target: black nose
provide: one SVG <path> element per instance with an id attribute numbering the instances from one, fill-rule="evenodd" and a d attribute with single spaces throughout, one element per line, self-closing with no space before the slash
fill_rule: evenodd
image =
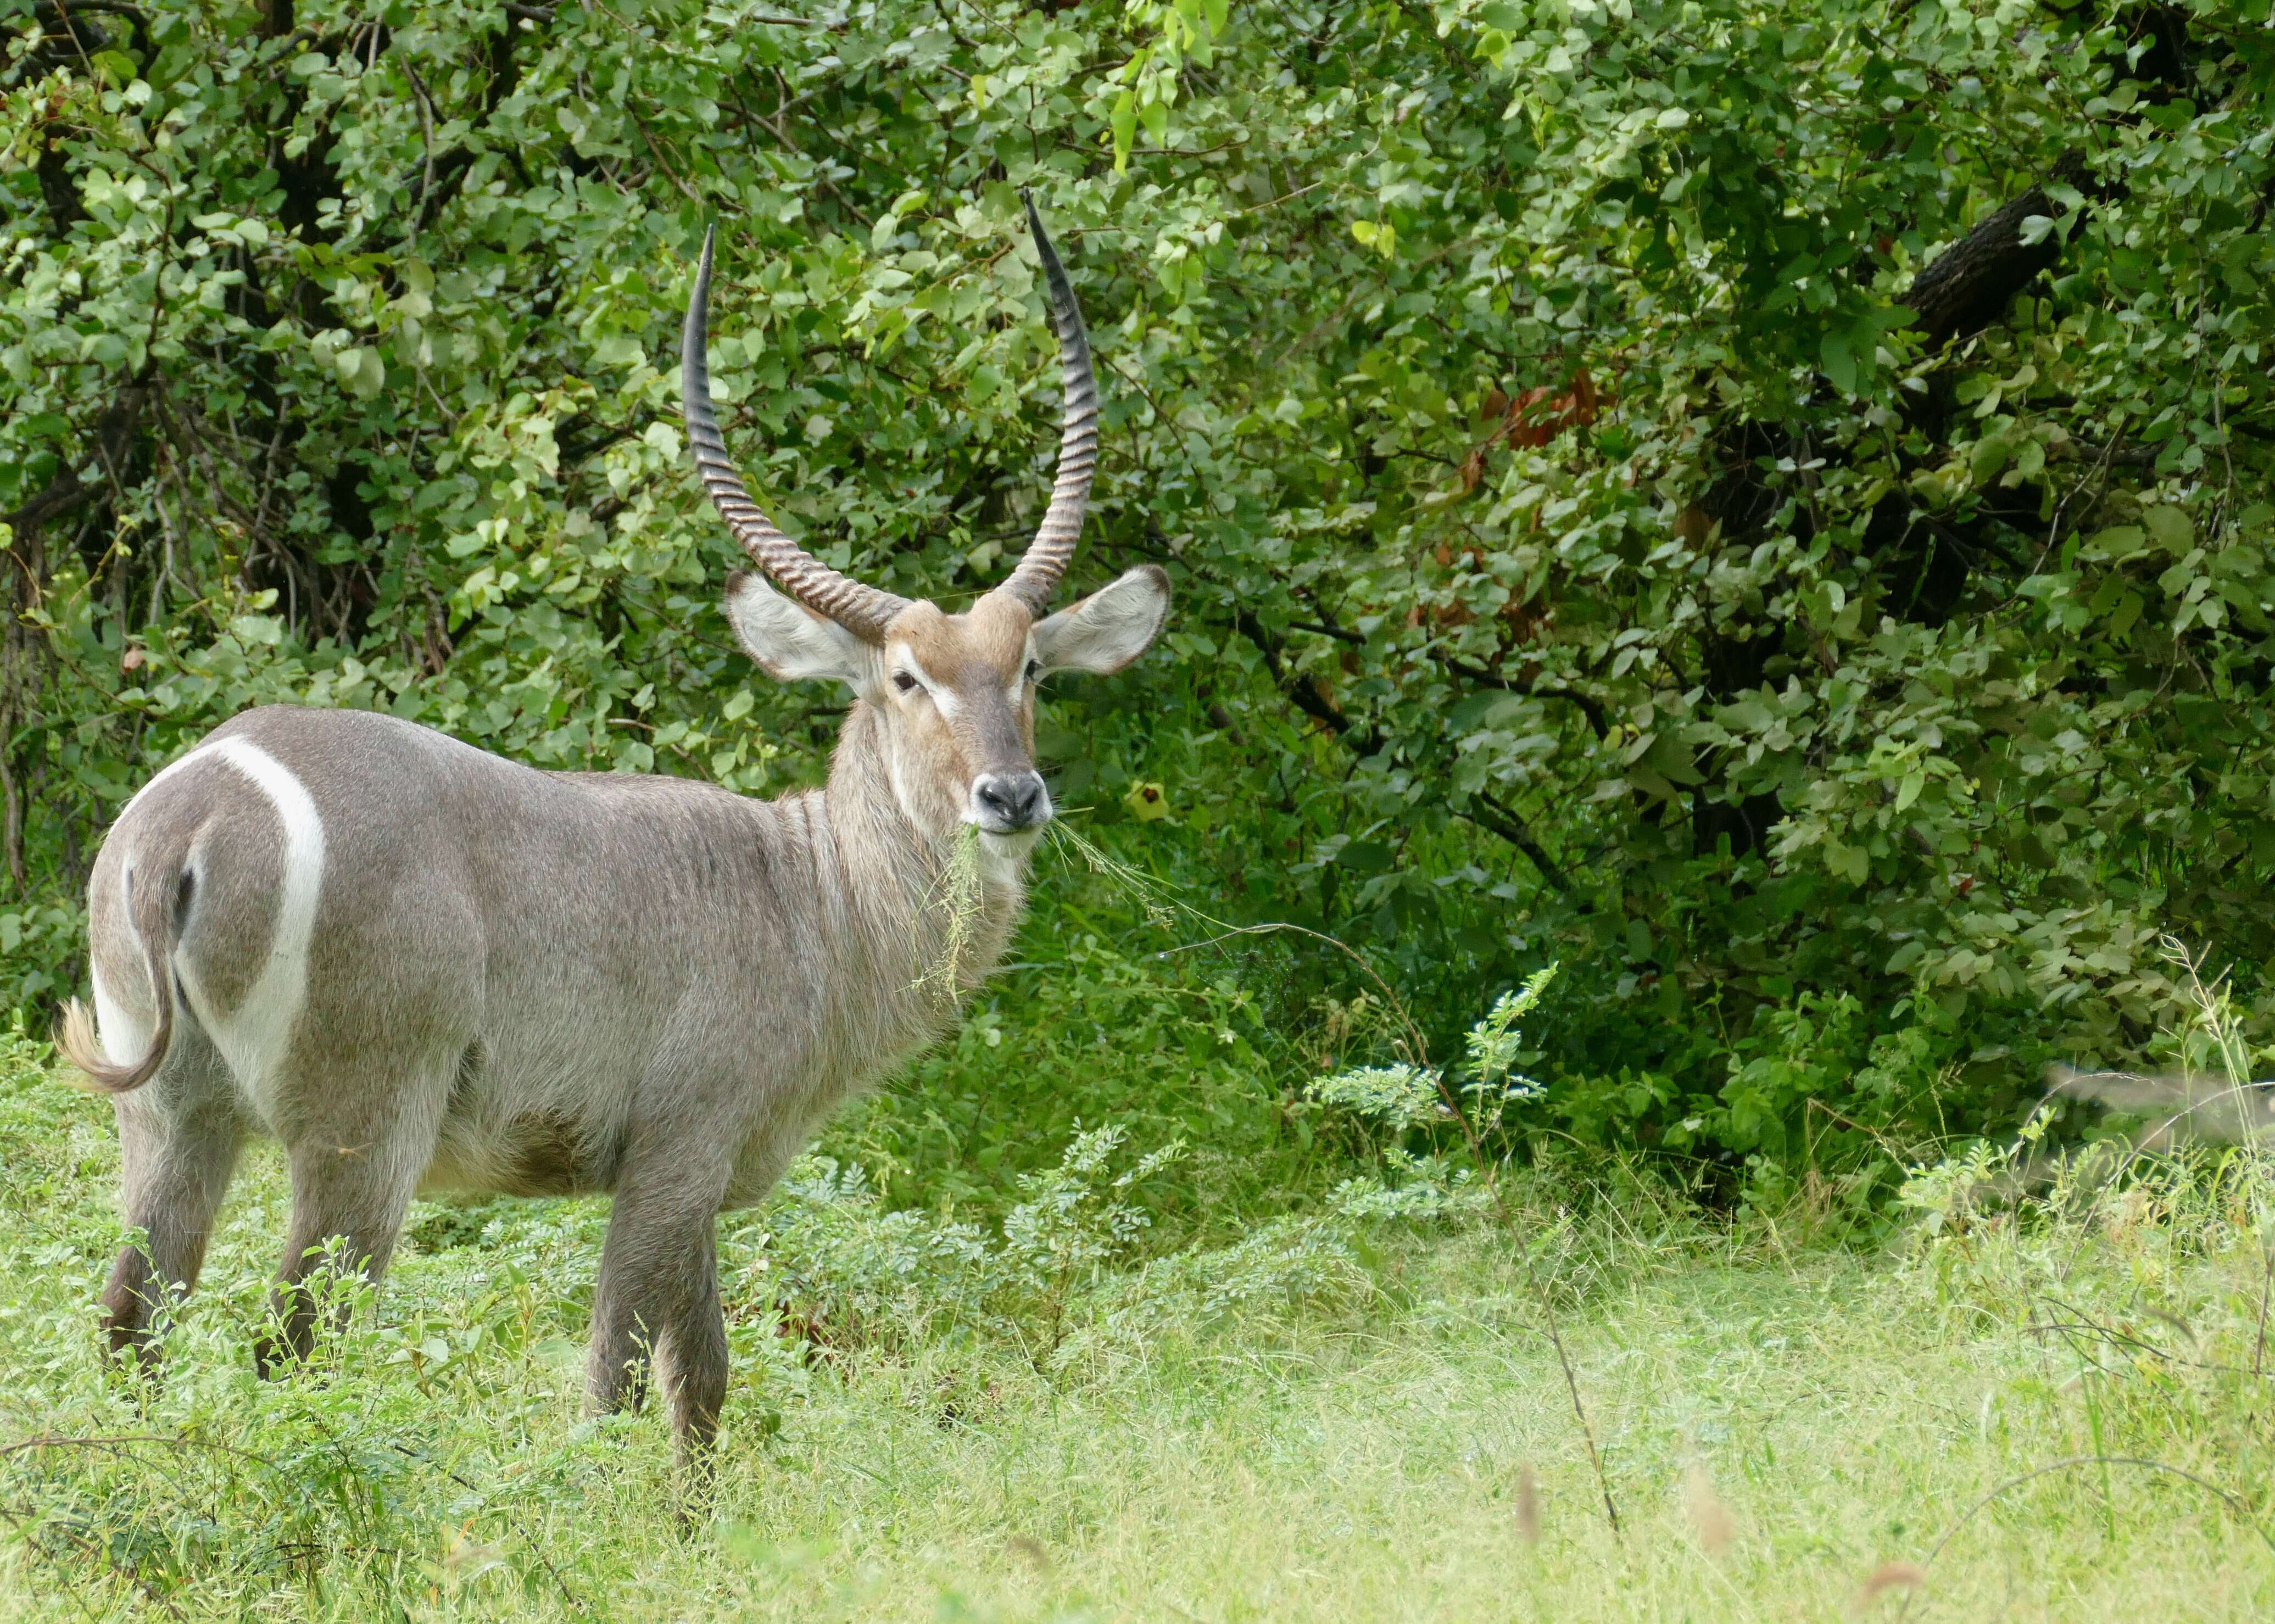
<path id="1" fill-rule="evenodd" d="M 983 826 L 1001 834 L 1029 829 L 1048 819 L 1048 806 L 1043 781 L 1039 774 L 1032 772 L 985 774 L 974 781 L 973 794 Z"/>

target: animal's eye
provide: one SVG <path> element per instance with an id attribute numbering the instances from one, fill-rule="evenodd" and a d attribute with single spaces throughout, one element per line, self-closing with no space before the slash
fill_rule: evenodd
<path id="1" fill-rule="evenodd" d="M 918 687 L 918 682 L 911 673 L 901 671 L 894 674 L 893 680 L 897 689 L 903 693 L 911 692 Z"/>
<path id="2" fill-rule="evenodd" d="M 1038 678 L 1040 668 L 1039 661 L 1032 660 L 1027 664 L 1025 669 L 1025 680 L 1031 683 Z"/>

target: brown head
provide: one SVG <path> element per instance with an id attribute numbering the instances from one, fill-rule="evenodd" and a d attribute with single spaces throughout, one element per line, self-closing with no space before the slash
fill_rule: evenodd
<path id="1" fill-rule="evenodd" d="M 1160 631 L 1168 608 L 1168 582 L 1160 569 L 1144 565 L 1055 615 L 1045 611 L 1072 557 L 1096 463 L 1098 402 L 1085 331 L 1068 280 L 1030 200 L 1027 213 L 1061 345 L 1066 402 L 1056 484 L 1036 537 L 1009 578 L 959 614 L 871 587 L 831 569 L 782 534 L 755 505 L 728 460 L 711 404 L 704 351 L 714 243 L 707 233 L 683 336 L 684 403 L 691 450 L 707 492 L 759 570 L 737 573 L 728 584 L 728 614 L 746 649 L 777 680 L 825 677 L 846 683 L 875 714 L 886 767 L 903 811 L 921 827 L 942 835 L 967 821 L 995 839 L 1025 845 L 1053 813 L 1032 752 L 1036 684 L 1054 670 L 1118 671 L 1138 659 Z"/>

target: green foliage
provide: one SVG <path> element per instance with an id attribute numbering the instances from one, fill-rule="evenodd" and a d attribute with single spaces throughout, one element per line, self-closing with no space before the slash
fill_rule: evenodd
<path id="1" fill-rule="evenodd" d="M 1523 1032 L 1515 1023 L 1536 1008 L 1559 968 L 1552 964 L 1532 974 L 1522 987 L 1502 994 L 1467 1034 L 1468 1079 L 1455 1085 L 1442 1070 L 1403 1061 L 1392 1065 L 1350 1068 L 1311 1081 L 1304 1091 L 1312 1102 L 1367 1120 L 1394 1143 L 1424 1123 L 1460 1122 L 1479 1148 L 1500 1133 L 1509 1104 L 1538 1096 L 1540 1085 L 1514 1071 L 1515 1064 L 1538 1058 L 1523 1048 Z"/>
<path id="2" fill-rule="evenodd" d="M 1252 1326 L 1276 1311 L 1320 1303 L 1363 1288 L 1356 1250 L 1372 1227 L 1417 1215 L 1417 1203 L 1367 1198 L 1364 1190 L 1342 1190 L 1323 1212 L 1272 1220 L 1230 1246 L 1198 1245 L 1147 1258 L 1140 1252 L 1167 1171 L 1184 1159 L 1183 1144 L 1165 1145 L 1114 1167 L 1127 1135 L 1115 1126 L 1077 1134 L 1052 1168 L 1017 1176 L 1016 1202 L 992 1225 L 882 1207 L 862 1170 L 822 1156 L 806 1159 L 786 1177 L 760 1243 L 785 1258 L 775 1305 L 801 1338 L 839 1357 L 880 1348 L 906 1352 L 932 1339 L 979 1336 L 1017 1348 L 1042 1372 L 1062 1372 L 1077 1361 L 1138 1356 L 1170 1325 L 1206 1327 L 1237 1309 Z"/>
<path id="3" fill-rule="evenodd" d="M 1173 629 L 1142 670 L 1054 697 L 1040 742 L 1102 846 L 1237 923 L 1286 918 L 1361 947 L 1448 1048 L 1488 988 L 1560 962 L 1539 1098 L 1506 1100 L 1509 1123 L 1645 1149 L 1728 1197 L 1767 1167 L 1848 1172 L 1920 1135 L 2012 1120 L 2044 1060 L 2137 1056 L 2173 985 L 2159 933 L 2211 945 L 2262 1033 L 2275 936 L 2257 897 L 2275 869 L 2270 345 L 2275 62 L 2260 4 L 2163 6 L 1517 0 L 1234 8 L 1208 0 L 1067 7 L 888 0 L 793 19 L 774 5 L 180 4 L 97 10 L 0 5 L 0 507 L 12 570 L 0 707 L 9 901 L 0 912 L 0 1000 L 46 1008 L 80 978 L 75 898 L 98 834 L 137 783 L 225 714 L 268 700 L 384 707 L 543 767 L 693 774 L 755 792 L 812 780 L 833 713 L 751 678 L 714 607 L 732 550 L 684 469 L 671 355 L 689 253 L 710 219 L 724 226 L 711 366 L 732 442 L 775 518 L 836 566 L 953 604 L 998 579 L 1039 512 L 1057 384 L 1015 190 L 1039 188 L 1089 310 L 1108 411 L 1086 578 L 1149 559 L 1177 578 Z M 1282 1056 L 1236 1086 L 1236 1022 L 1173 1116 L 1214 1115 L 1227 1159 L 1276 1144 L 1306 1067 Z M 1134 989 L 1145 911 L 1093 893 L 1041 919 L 1035 961 Z M 1355 989 L 1336 956 L 1289 947 L 1243 993 L 1304 1013 Z M 959 1100 L 933 1126 L 886 1113 L 875 1165 L 955 1166 L 947 1125 L 992 1117 Z M 1077 1069 L 1039 990 L 998 1008 L 1055 1076 Z M 1032 1171 L 1092 1101 L 979 1136 Z M 1200 1015 L 1151 1034 L 1208 1050 Z"/>
<path id="4" fill-rule="evenodd" d="M 1289 1109 L 1309 1062 L 1305 1014 L 1251 990 L 1274 979 L 1278 967 L 1266 956 L 1135 957 L 1116 939 L 1133 927 L 1118 918 L 1119 894 L 1052 858 L 1036 883 L 1053 902 L 1021 934 L 1019 963 L 972 996 L 953 1035 L 825 1131 L 828 1152 L 864 1167 L 888 1205 L 923 1205 L 952 1212 L 1000 1217 L 1017 1174 L 1043 1169 L 1085 1122 L 1114 1122 L 1146 1146 L 1182 1141 L 1190 1146 L 1182 1178 L 1160 1197 L 1178 1228 L 1221 1222 L 1233 1212 L 1260 1218 L 1288 1209 L 1316 1179 L 1327 1152 L 1312 1143 L 1310 1121 Z"/>
<path id="5" fill-rule="evenodd" d="M 1357 1212 L 1347 1190 L 1265 1222 L 1173 1237 L 1188 1160 L 1146 1162 L 1137 1136 L 1054 1143 L 1016 1225 L 888 1212 L 847 1163 L 807 1162 L 768 1206 L 722 1227 L 732 1371 L 713 1496 L 686 1523 L 674 1516 L 669 1429 L 659 1415 L 587 1418 L 578 1400 L 604 1203 L 544 1201 L 420 1210 L 387 1279 L 296 1379 L 258 1381 L 251 1360 L 290 1194 L 281 1158 L 256 1147 L 215 1234 L 200 1291 L 170 1323 L 162 1385 L 104 1374 L 94 1297 L 117 1244 L 115 1135 L 104 1107 L 57 1078 L 38 1044 L 0 1042 L 0 1612 L 11 1618 L 829 1620 L 978 1616 L 1032 1620 L 1207 1602 L 1228 1613 L 1295 1619 L 1678 1615 L 1733 1620 L 1838 1608 L 1892 1561 L 1925 1568 L 1923 1609 L 1961 1616 L 2018 1606 L 2206 1620 L 2264 1615 L 2275 1595 L 2269 1415 L 2255 1354 L 2265 1233 L 2234 1219 L 2266 1200 L 2248 1152 L 2079 1161 L 2068 1180 L 2017 1188 L 2027 1150 L 1965 1190 L 1931 1167 L 1912 1186 L 1921 1222 L 1891 1251 L 1793 1250 L 1788 1213 L 1718 1223 L 1648 1178 L 1605 1182 L 1601 1155 L 1554 1154 L 1506 1180 L 1508 1218 L 1474 1200 L 1412 1220 Z M 1606 1453 L 1625 1538 L 1609 1533 L 1525 1258 L 1561 1305 L 1562 1335 Z"/>
<path id="6" fill-rule="evenodd" d="M 1438 1074 L 1410 1064 L 1357 1068 L 1317 1080 L 1306 1090 L 1311 1098 L 1319 1103 L 1349 1111 L 1382 1125 L 1392 1135 L 1402 1135 L 1419 1122 L 1450 1114 L 1440 1097 Z"/>

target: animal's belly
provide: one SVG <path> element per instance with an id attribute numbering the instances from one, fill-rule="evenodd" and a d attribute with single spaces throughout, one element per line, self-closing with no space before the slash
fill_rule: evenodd
<path id="1" fill-rule="evenodd" d="M 420 1195 L 444 1194 L 563 1197 L 612 1193 L 616 1182 L 616 1158 L 612 1150 L 594 1144 L 593 1137 L 558 1118 L 519 1117 L 480 1136 L 445 1134 L 419 1185 Z M 801 1132 L 782 1144 L 778 1135 L 753 1136 L 737 1158 L 721 1203 L 722 1211 L 748 1207 L 762 1202 L 807 1137 Z"/>
<path id="2" fill-rule="evenodd" d="M 466 1083 L 446 1115 L 435 1153 L 420 1182 L 420 1190 L 519 1196 L 566 1196 L 612 1193 L 619 1182 L 630 1122 L 638 1113 L 637 1088 L 596 1070 L 571 1078 L 492 1064 Z M 719 1199 L 720 1210 L 749 1207 L 764 1199 L 830 1108 L 850 1090 L 824 1078 L 790 1091 L 772 1091 L 721 1101 L 708 1130 L 685 1147 L 684 1175 L 691 1181 L 704 1179 L 720 1142 L 740 1134 Z"/>
<path id="3" fill-rule="evenodd" d="M 597 1194 L 614 1190 L 622 1137 L 605 1125 L 589 1122 L 559 1111 L 540 1109 L 516 1114 L 488 1122 L 447 1120 L 435 1155 L 420 1181 L 419 1191 L 537 1197 Z"/>

